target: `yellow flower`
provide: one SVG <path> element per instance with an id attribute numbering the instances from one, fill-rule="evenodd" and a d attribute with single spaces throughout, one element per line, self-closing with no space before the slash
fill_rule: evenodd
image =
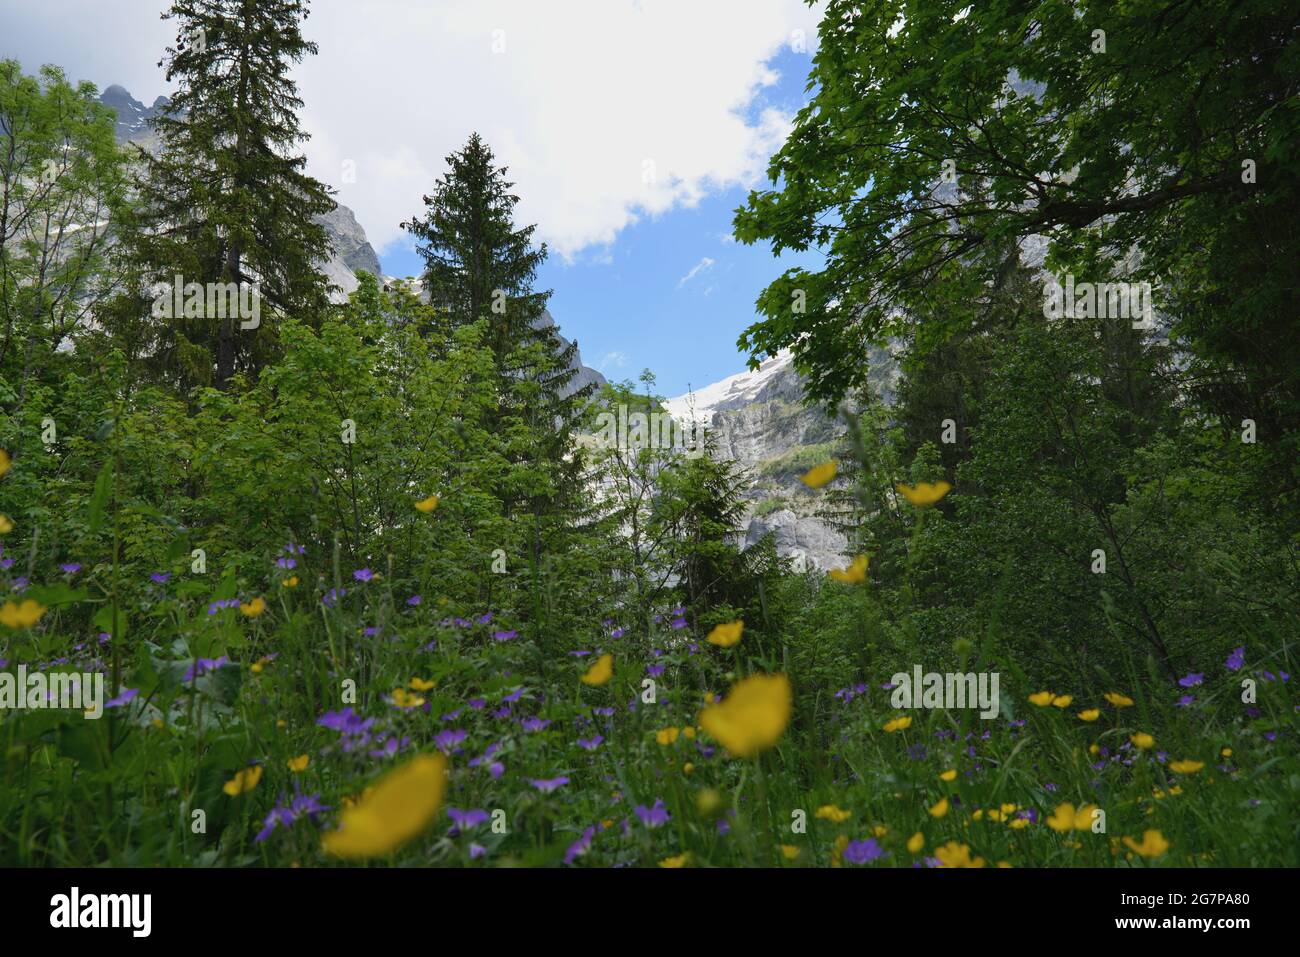
<path id="1" fill-rule="evenodd" d="M 1168 851 L 1170 844 L 1158 830 L 1150 829 L 1144 832 L 1142 840 L 1140 844 L 1132 838 L 1127 836 L 1123 837 L 1124 844 L 1134 852 L 1143 857 L 1150 858 L 1160 857 Z"/>
<path id="2" fill-rule="evenodd" d="M 710 632 L 706 639 L 710 643 L 722 647 L 732 647 L 741 640 L 744 624 L 743 619 L 715 626 Z"/>
<path id="3" fill-rule="evenodd" d="M 699 814 L 706 817 L 711 816 L 721 809 L 723 802 L 721 794 L 713 788 L 706 788 L 698 793 L 696 800 L 696 807 Z"/>
<path id="4" fill-rule="evenodd" d="M 687 762 L 683 765 L 682 770 L 683 774 L 688 775 L 692 773 L 695 767 L 692 762 Z"/>
<path id="5" fill-rule="evenodd" d="M 439 496 L 435 494 L 415 503 L 415 508 L 424 513 L 429 513 L 436 509 L 440 501 Z"/>
<path id="6" fill-rule="evenodd" d="M 223 792 L 229 796 L 234 797 L 253 791 L 260 781 L 263 773 L 263 766 L 257 765 L 237 771 L 234 778 L 223 785 Z"/>
<path id="7" fill-rule="evenodd" d="M 942 499 L 953 487 L 946 481 L 941 481 L 934 483 L 922 482 L 913 487 L 898 483 L 895 488 L 915 507 L 930 507 Z"/>
<path id="8" fill-rule="evenodd" d="M 941 866 L 951 868 L 981 868 L 985 866 L 985 860 L 981 857 L 971 858 L 969 846 L 963 844 L 959 844 L 955 841 L 951 841 L 946 844 L 935 848 L 935 856 L 941 861 Z"/>
<path id="9" fill-rule="evenodd" d="M 613 672 L 613 658 L 612 654 L 607 653 L 600 656 L 580 679 L 582 683 L 592 686 L 600 686 L 609 681 Z"/>
<path id="10" fill-rule="evenodd" d="M 1050 703 L 1057 708 L 1067 708 L 1072 702 L 1072 696 L 1068 695 L 1055 696 Z"/>
<path id="11" fill-rule="evenodd" d="M 1013 829 L 1021 829 L 1028 826 L 1030 822 L 1029 818 L 1022 817 L 1018 817 L 1008 822 L 1008 826 Z"/>
<path id="12" fill-rule="evenodd" d="M 262 597 L 258 597 L 247 603 L 241 603 L 239 607 L 242 614 L 248 617 L 256 617 L 262 614 L 267 609 L 267 604 Z"/>
<path id="13" fill-rule="evenodd" d="M 922 832 L 917 832 L 909 838 L 906 845 L 908 851 L 912 854 L 917 854 L 921 852 L 925 845 L 925 840 Z"/>
<path id="14" fill-rule="evenodd" d="M 935 818 L 942 818 L 948 814 L 949 808 L 949 800 L 944 798 L 928 809 L 928 813 Z"/>
<path id="15" fill-rule="evenodd" d="M 32 599 L 27 599 L 18 604 L 7 600 L 0 609 L 0 624 L 14 629 L 30 627 L 36 623 L 47 609 Z"/>
<path id="16" fill-rule="evenodd" d="M 780 847 L 783 857 L 787 860 L 794 860 L 801 854 L 801 848 L 794 845 L 782 844 Z"/>
<path id="17" fill-rule="evenodd" d="M 691 857 L 690 852 L 686 852 L 676 856 L 666 858 L 658 862 L 658 867 L 669 869 L 677 869 L 687 867 Z"/>
<path id="18" fill-rule="evenodd" d="M 1087 709 L 1078 713 L 1078 717 L 1085 722 L 1092 722 L 1098 720 L 1100 713 L 1100 709 L 1093 708 L 1091 709 Z"/>
<path id="19" fill-rule="evenodd" d="M 1203 762 L 1187 759 L 1171 762 L 1169 766 L 1172 771 L 1182 774 L 1190 774 L 1201 770 L 1204 766 Z"/>
<path id="20" fill-rule="evenodd" d="M 421 707 L 425 702 L 424 698 L 399 687 L 395 689 L 392 694 L 392 703 L 400 709 L 411 709 Z"/>
<path id="21" fill-rule="evenodd" d="M 938 775 L 941 781 L 950 782 L 956 779 L 957 775 L 956 769 L 948 769 Z"/>
<path id="22" fill-rule="evenodd" d="M 1085 805 L 1076 810 L 1070 802 L 1060 804 L 1046 820 L 1050 828 L 1059 832 L 1066 832 L 1072 830 L 1090 830 L 1093 822 L 1093 814 L 1098 808 L 1094 805 Z"/>
<path id="23" fill-rule="evenodd" d="M 342 812 L 338 829 L 325 835 L 321 844 L 325 851 L 336 856 L 353 859 L 383 856 L 424 831 L 437 812 L 446 786 L 446 758 L 442 755 L 423 754 L 388 774 L 355 804 Z"/>
<path id="24" fill-rule="evenodd" d="M 437 685 L 435 681 L 423 679 L 417 676 L 413 676 L 408 683 L 408 687 L 414 691 L 419 692 L 426 692 L 431 690 Z"/>
<path id="25" fill-rule="evenodd" d="M 775 744 L 788 725 L 792 708 L 792 692 L 788 678 L 783 674 L 770 675 L 756 674 L 735 684 L 721 703 L 707 707 L 700 714 L 697 723 L 735 756 L 749 757 Z"/>
<path id="26" fill-rule="evenodd" d="M 829 820 L 836 824 L 845 822 L 852 816 L 852 812 L 847 810 L 842 809 L 833 804 L 822 806 L 815 811 L 815 817 L 819 819 Z"/>
<path id="27" fill-rule="evenodd" d="M 1123 708 L 1132 706 L 1134 702 L 1131 698 L 1117 692 L 1107 692 L 1104 696 L 1109 703 L 1118 708 Z"/>
<path id="28" fill-rule="evenodd" d="M 0 535 L 7 534 L 13 530 L 14 526 L 11 520 L 6 516 L 0 513 Z"/>
<path id="29" fill-rule="evenodd" d="M 1225 747 L 1221 749 L 1221 756 L 1227 758 L 1225 757 L 1230 757 L 1233 753 L 1233 749 L 1230 747 Z"/>
<path id="30" fill-rule="evenodd" d="M 900 716 L 889 721 L 883 726 L 883 730 L 888 733 L 907 729 L 912 723 L 912 716 Z"/>
<path id="31" fill-rule="evenodd" d="M 831 851 L 831 867 L 842 867 L 842 859 L 843 851 L 848 847 L 849 839 L 847 835 L 839 835 L 833 843 Z"/>
<path id="32" fill-rule="evenodd" d="M 281 586 L 285 588 L 295 588 L 299 583 L 299 578 L 295 575 L 281 581 Z"/>
<path id="33" fill-rule="evenodd" d="M 1051 704 L 1054 697 L 1050 691 L 1045 690 L 1028 696 L 1028 700 L 1033 704 L 1039 707 L 1045 707 Z"/>
<path id="34" fill-rule="evenodd" d="M 858 555 L 847 569 L 830 569 L 827 574 L 834 580 L 847 584 L 858 584 L 866 581 L 869 558 L 865 555 Z"/>
<path id="35" fill-rule="evenodd" d="M 686 726 L 681 729 L 682 736 L 688 739 L 694 739 L 696 735 L 696 729 L 690 726 Z"/>
<path id="36" fill-rule="evenodd" d="M 837 470 L 837 464 L 835 460 L 830 460 L 813 468 L 801 477 L 801 481 L 811 488 L 820 488 L 828 483 L 835 477 Z"/>
<path id="37" fill-rule="evenodd" d="M 308 754 L 304 754 L 287 760 L 287 765 L 290 771 L 294 773 L 299 773 L 303 771 L 308 767 L 310 759 Z"/>
<path id="38" fill-rule="evenodd" d="M 883 837 L 888 834 L 888 827 L 884 825 L 877 825 L 872 828 L 872 832 L 875 837 Z"/>
<path id="39" fill-rule="evenodd" d="M 1148 733 L 1143 732 L 1139 732 L 1131 735 L 1130 740 L 1134 746 L 1141 750 L 1146 750 L 1151 748 L 1155 744 L 1153 736 Z"/>
<path id="40" fill-rule="evenodd" d="M 277 729 L 284 730 L 287 726 L 287 722 L 283 719 L 278 719 L 276 722 Z"/>
<path id="41" fill-rule="evenodd" d="M 267 665 L 271 663 L 273 659 L 269 656 L 264 656 L 250 666 L 250 671 L 255 674 L 261 674 Z"/>
<path id="42" fill-rule="evenodd" d="M 1047 817 L 1046 822 L 1052 830 L 1059 832 L 1065 832 L 1073 829 L 1075 818 L 1075 810 L 1072 804 L 1067 802 L 1059 805 L 1051 815 Z"/>
<path id="43" fill-rule="evenodd" d="M 679 735 L 680 729 L 676 727 L 668 727 L 656 731 L 656 739 L 659 744 L 666 746 L 675 742 Z"/>
<path id="44" fill-rule="evenodd" d="M 0 449 L 0 477 L 2 477 L 10 470 L 12 462 L 7 450 Z"/>

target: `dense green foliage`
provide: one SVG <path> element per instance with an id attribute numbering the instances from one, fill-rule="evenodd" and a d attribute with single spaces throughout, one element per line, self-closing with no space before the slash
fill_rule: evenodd
<path id="1" fill-rule="evenodd" d="M 59 708 L 0 707 L 0 863 L 30 865 L 323 865 L 339 859 L 321 840 L 384 831 L 364 859 L 395 864 L 882 865 L 1300 865 L 1300 726 L 1291 677 L 1300 630 L 1294 216 L 1296 25 L 1267 4 L 989 4 L 828 2 L 810 105 L 773 163 L 773 186 L 736 214 L 739 239 L 829 251 L 825 269 L 775 279 L 745 340 L 758 354 L 793 345 L 813 394 L 847 422 L 846 434 L 765 463 L 767 476 L 801 474 L 834 458 L 838 475 L 805 491 L 867 561 L 866 575 L 799 567 L 766 538 L 741 549 L 745 477 L 696 430 L 693 444 L 599 438 L 610 422 L 659 413 L 654 377 L 581 392 L 534 280 L 547 251 L 514 221 L 516 198 L 485 141 L 473 135 L 408 224 L 427 262 L 419 287 L 365 275 L 347 302 L 330 302 L 315 266 L 327 251 L 310 215 L 328 207 L 324 188 L 303 176 L 290 65 L 314 49 L 298 31 L 305 3 L 176 0 L 183 39 L 166 61 L 182 89 L 158 129 L 163 152 L 148 163 L 112 147 L 112 118 L 50 68 L 38 81 L 0 63 L 0 449 L 0 673 L 104 674 L 109 701 L 99 721 Z M 1098 280 L 1156 280 L 1160 322 L 1138 329 L 1125 317 L 1045 316 L 1043 274 L 1020 250 L 1031 235 L 1049 239 L 1048 268 Z M 168 271 L 202 283 L 258 278 L 271 298 L 261 329 L 156 315 L 144 290 Z M 958 707 L 897 709 L 886 683 L 921 669 L 1001 676 L 995 715 Z M 890 339 L 899 363 L 891 402 L 867 388 L 866 347 Z M 391 769 L 433 752 L 435 785 L 391 798 Z M 915 505 L 902 490 L 944 480 L 950 493 Z M 788 677 L 790 706 L 760 676 Z M 951 158 L 959 180 L 937 188 Z"/>

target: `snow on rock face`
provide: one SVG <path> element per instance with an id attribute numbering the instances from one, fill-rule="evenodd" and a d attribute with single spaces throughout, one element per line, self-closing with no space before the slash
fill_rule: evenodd
<path id="1" fill-rule="evenodd" d="M 711 422 L 715 412 L 737 409 L 759 400 L 769 388 L 779 388 L 788 384 L 792 371 L 793 356 L 787 349 L 763 361 L 758 370 L 740 372 L 695 391 L 664 401 L 664 406 L 671 416 L 681 421 L 698 421 Z"/>

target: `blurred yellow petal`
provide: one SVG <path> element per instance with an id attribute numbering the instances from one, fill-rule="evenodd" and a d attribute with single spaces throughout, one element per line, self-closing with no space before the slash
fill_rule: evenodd
<path id="1" fill-rule="evenodd" d="M 426 754 L 417 757 L 386 775 L 361 799 L 341 813 L 338 829 L 323 835 L 322 846 L 326 852 L 339 857 L 355 859 L 386 855 L 424 831 L 437 813 L 446 785 L 446 757 Z"/>
<path id="2" fill-rule="evenodd" d="M 913 720 L 911 716 L 900 716 L 889 721 L 883 726 L 883 730 L 888 733 L 891 733 L 909 728 Z"/>
<path id="3" fill-rule="evenodd" d="M 1085 722 L 1092 722 L 1098 720 L 1100 713 L 1100 709 L 1092 708 L 1094 709 L 1087 709 L 1078 713 L 1078 717 Z"/>
<path id="4" fill-rule="evenodd" d="M 801 477 L 801 481 L 810 488 L 820 488 L 828 483 L 835 477 L 837 470 L 837 464 L 835 460 L 830 460 L 813 468 Z"/>
<path id="5" fill-rule="evenodd" d="M 783 674 L 768 675 L 756 674 L 735 684 L 721 703 L 706 708 L 701 712 L 697 724 L 737 757 L 749 757 L 775 745 L 788 725 L 792 708 L 792 692 L 788 678 Z"/>
<path id="6" fill-rule="evenodd" d="M 1171 762 L 1169 766 L 1174 772 L 1182 774 L 1189 774 L 1194 773 L 1200 770 L 1204 767 L 1204 763 L 1199 761 L 1185 759 L 1177 761 Z"/>
<path id="7" fill-rule="evenodd" d="M 934 483 L 919 482 L 915 487 L 897 483 L 896 488 L 914 507 L 928 507 L 933 505 L 945 496 L 953 487 L 946 481 L 941 481 Z"/>
<path id="8" fill-rule="evenodd" d="M 262 614 L 267 609 L 267 604 L 262 597 L 258 597 L 247 603 L 241 603 L 239 607 L 242 614 L 248 617 L 256 617 Z"/>
<path id="9" fill-rule="evenodd" d="M 1050 691 L 1045 690 L 1028 696 L 1028 700 L 1033 704 L 1039 707 L 1045 707 L 1051 704 L 1054 696 Z"/>
<path id="10" fill-rule="evenodd" d="M 869 558 L 865 555 L 858 555 L 847 569 L 830 569 L 827 574 L 834 580 L 847 584 L 859 584 L 866 581 Z"/>
<path id="11" fill-rule="evenodd" d="M 308 767 L 310 759 L 308 754 L 303 754 L 287 760 L 287 765 L 290 771 L 294 773 L 299 773 L 303 771 Z"/>
<path id="12" fill-rule="evenodd" d="M 428 513 L 437 508 L 440 500 L 439 496 L 435 494 L 415 503 L 415 508 L 424 513 Z"/>
<path id="13" fill-rule="evenodd" d="M 223 785 L 223 792 L 229 796 L 234 797 L 250 792 L 256 788 L 262 777 L 263 769 L 259 764 L 237 771 L 234 778 Z"/>
<path id="14" fill-rule="evenodd" d="M 609 681 L 613 672 L 613 654 L 605 653 L 579 678 L 582 683 L 592 686 L 600 686 Z"/>
<path id="15" fill-rule="evenodd" d="M 1159 830 L 1151 829 L 1145 831 L 1141 843 L 1136 842 L 1132 837 L 1123 837 L 1123 843 L 1134 852 L 1143 857 L 1150 858 L 1160 857 L 1168 851 L 1170 844 L 1163 836 Z"/>
<path id="16" fill-rule="evenodd" d="M 718 625 L 712 629 L 706 639 L 710 643 L 722 647 L 732 647 L 740 641 L 743 633 L 744 625 L 743 619 Z"/>

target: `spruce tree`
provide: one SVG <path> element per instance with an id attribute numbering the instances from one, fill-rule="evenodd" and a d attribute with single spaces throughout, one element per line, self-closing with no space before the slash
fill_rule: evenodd
<path id="1" fill-rule="evenodd" d="M 288 73 L 291 65 L 316 52 L 316 45 L 303 37 L 300 24 L 308 15 L 307 0 L 175 0 L 163 18 L 177 21 L 177 40 L 160 63 L 178 87 L 167 112 L 153 120 L 160 147 L 158 155 L 141 154 L 146 172 L 139 184 L 142 210 L 133 238 L 146 282 L 171 284 L 177 274 L 185 282 L 254 285 L 258 293 L 258 323 L 243 315 L 172 315 L 156 320 L 153 358 L 165 374 L 185 385 L 212 383 L 222 389 L 239 370 L 253 374 L 274 354 L 277 317 L 289 313 L 309 318 L 328 306 L 329 287 L 316 265 L 330 253 L 329 239 L 316 217 L 335 207 L 327 187 L 305 173 L 306 158 L 294 150 L 306 138 L 297 119 L 303 104 Z"/>
<path id="2" fill-rule="evenodd" d="M 561 554 L 583 508 L 582 456 L 574 449 L 573 432 L 593 387 L 572 390 L 577 343 L 563 343 L 545 308 L 551 292 L 533 289 L 537 271 L 547 256 L 546 245 L 533 246 L 534 225 L 516 228 L 513 215 L 518 199 L 487 144 L 475 132 L 463 148 L 447 157 L 447 172 L 436 181 L 432 194 L 424 196 L 425 215 L 402 224 L 419 242 L 417 249 L 426 262 L 421 281 L 445 334 L 465 325 L 482 324 L 484 341 L 492 349 L 497 379 L 498 407 L 486 413 L 486 424 L 499 465 L 493 491 L 501 502 L 514 540 L 492 545 L 527 555 L 536 586 L 543 553 Z M 432 335 L 434 348 L 442 335 Z"/>

